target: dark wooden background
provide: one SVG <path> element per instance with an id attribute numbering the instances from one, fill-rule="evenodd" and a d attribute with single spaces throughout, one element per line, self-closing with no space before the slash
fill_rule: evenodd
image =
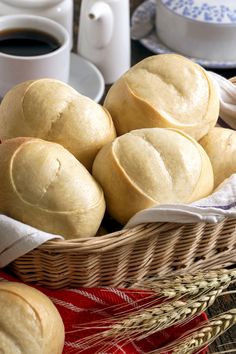
<path id="1" fill-rule="evenodd" d="M 235 349 L 236 354 L 236 326 L 234 326 L 212 344 L 210 345 L 209 350 L 210 354 L 222 352 L 229 354 L 230 349 Z M 236 307 L 236 295 L 227 295 L 218 299 L 215 303 L 208 311 L 208 316 L 211 317 L 228 310 L 228 309 Z M 148 56 L 153 55 L 153 53 L 147 49 L 142 46 L 139 42 L 135 41 L 131 41 L 131 58 L 132 64 L 134 64 Z M 81 0 L 74 0 L 74 45 L 73 50 L 76 51 L 76 45 L 77 41 L 79 20 L 80 8 Z M 213 70 L 227 78 L 231 77 L 236 76 L 236 69 L 231 69 L 229 70 Z M 130 0 L 130 10 L 131 16 L 134 9 L 144 0 Z M 232 285 L 231 290 L 235 290 L 236 287 Z M 107 85 L 106 89 L 105 94 L 109 88 Z"/>

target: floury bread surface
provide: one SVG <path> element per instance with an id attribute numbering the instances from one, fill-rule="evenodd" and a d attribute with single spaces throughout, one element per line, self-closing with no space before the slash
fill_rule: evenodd
<path id="1" fill-rule="evenodd" d="M 62 354 L 64 345 L 64 326 L 59 312 L 49 298 L 39 291 L 22 283 L 0 282 L 0 352 L 3 354 Z"/>
<path id="2" fill-rule="evenodd" d="M 229 129 L 219 127 L 215 127 L 210 130 L 208 134 L 202 138 L 199 142 L 202 146 L 208 155 L 210 159 L 213 169 L 214 174 L 215 186 L 216 187 L 233 173 L 236 173 L 236 131 Z"/>
<path id="3" fill-rule="evenodd" d="M 157 128 L 146 128 L 132 131 L 117 138 L 111 143 L 103 147 L 96 157 L 93 166 L 93 174 L 102 187 L 104 192 L 107 208 L 112 217 L 124 225 L 136 212 L 153 206 L 157 204 L 176 203 L 189 203 L 204 197 L 211 193 L 213 188 L 213 173 L 211 164 L 207 155 L 203 149 L 194 139 L 182 132 L 173 129 Z"/>
<path id="4" fill-rule="evenodd" d="M 201 66 L 182 56 L 174 54 L 166 54 L 162 55 L 157 55 L 146 58 L 134 66 L 123 75 L 110 89 L 105 99 L 104 105 L 110 112 L 116 128 L 118 136 L 134 129 L 157 127 L 166 128 L 174 128 L 182 130 L 198 140 L 208 132 L 210 128 L 214 126 L 217 120 L 219 112 L 219 99 L 215 88 L 207 73 Z"/>
<path id="5" fill-rule="evenodd" d="M 58 144 L 34 138 L 14 138 L 6 141 L 0 144 L 0 212 L 22 222 L 47 232 L 64 236 L 66 238 L 89 237 L 95 235 L 99 227 L 105 211 L 105 203 L 102 189 L 82 164 L 67 150 Z"/>
<path id="6" fill-rule="evenodd" d="M 35 137 L 61 144 L 66 148 L 82 163 L 90 170 L 96 154 L 103 145 L 113 140 L 116 136 L 114 126 L 110 116 L 106 109 L 89 98 L 82 95 L 68 85 L 59 81 L 51 79 L 39 79 L 41 80 L 28 81 L 21 83 L 10 90 L 4 97 L 0 106 L 0 139 L 4 140 L 16 137 Z"/>

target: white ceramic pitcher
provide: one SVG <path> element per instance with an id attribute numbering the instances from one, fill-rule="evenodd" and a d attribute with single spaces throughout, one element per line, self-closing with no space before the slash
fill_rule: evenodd
<path id="1" fill-rule="evenodd" d="M 5 15 L 25 14 L 29 14 L 47 17 L 57 22 L 66 28 L 70 36 L 71 44 L 72 47 L 73 40 L 72 36 L 73 30 L 73 0 L 0 0 L 0 16 Z"/>
<path id="2" fill-rule="evenodd" d="M 123 73 L 129 69 L 130 65 L 130 34 L 129 11 L 129 0 L 82 0 L 79 25 L 79 29 L 77 50 L 80 55 L 94 63 L 99 69 L 103 75 L 106 84 L 110 84 L 116 81 Z"/>

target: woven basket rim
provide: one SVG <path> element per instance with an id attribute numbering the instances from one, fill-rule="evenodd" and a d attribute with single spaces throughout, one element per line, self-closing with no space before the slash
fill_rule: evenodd
<path id="1" fill-rule="evenodd" d="M 176 223 L 144 223 L 146 224 L 141 224 L 129 229 L 123 229 L 110 233 L 101 236 L 85 237 L 76 238 L 70 239 L 52 239 L 37 247 L 41 249 L 45 246 L 51 248 L 61 245 L 62 246 L 74 247 L 77 246 L 81 249 L 96 245 L 99 249 L 109 245 L 114 247 L 121 246 L 130 242 L 132 242 L 136 239 L 143 239 L 149 237 L 149 232 L 155 230 L 162 231 L 166 231 L 170 229 L 175 228 Z M 179 227 L 183 226 L 179 223 Z"/>
<path id="2" fill-rule="evenodd" d="M 120 230 L 100 236 L 89 237 L 85 237 L 69 239 L 54 239 L 50 240 L 39 246 L 37 248 L 41 250 L 51 250 L 55 247 L 60 248 L 67 248 L 71 250 L 79 249 L 80 252 L 85 251 L 91 251 L 93 247 L 95 252 L 103 250 L 113 249 L 133 242 L 138 239 L 139 240 L 151 237 L 150 236 L 150 232 L 156 231 L 157 232 L 165 232 L 170 231 L 176 229 L 180 229 L 187 226 L 190 227 L 194 225 L 200 224 L 204 225 L 211 224 L 218 224 L 224 220 L 235 220 L 236 223 L 236 218 L 230 217 L 223 217 L 222 220 L 216 223 L 199 222 L 193 223 L 180 223 L 166 222 L 144 223 L 136 226 L 132 228 L 123 228 Z"/>
<path id="3" fill-rule="evenodd" d="M 206 222 L 186 223 L 146 223 L 131 229 L 127 229 L 101 236 L 81 239 L 48 241 L 35 249 L 17 259 L 9 265 L 12 272 L 25 282 L 35 282 L 52 289 L 69 287 L 124 286 L 127 279 L 134 278 L 140 279 L 151 274 L 166 275 L 180 270 L 184 271 L 211 268 L 224 264 L 230 265 L 236 262 L 236 218 L 223 217 L 219 222 L 213 223 Z"/>

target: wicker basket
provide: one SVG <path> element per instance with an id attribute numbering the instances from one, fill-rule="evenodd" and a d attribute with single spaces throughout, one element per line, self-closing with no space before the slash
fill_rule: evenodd
<path id="1" fill-rule="evenodd" d="M 225 218 L 220 222 L 215 224 L 205 223 L 188 224 L 162 223 L 144 224 L 134 228 L 119 231 L 98 237 L 63 241 L 59 240 L 49 241 L 32 251 L 14 261 L 10 266 L 10 270 L 25 282 L 37 283 L 51 289 L 57 289 L 65 287 L 85 287 L 108 286 L 125 287 L 129 279 L 140 279 L 148 275 L 167 275 L 174 272 L 192 271 L 227 266 L 236 263 L 236 219 Z M 236 85 L 236 76 L 229 80 Z"/>
<path id="2" fill-rule="evenodd" d="M 228 265 L 236 263 L 236 219 L 226 219 L 216 224 L 197 223 L 193 224 L 160 223 L 144 224 L 134 228 L 124 230 L 98 237 L 64 241 L 49 241 L 25 255 L 19 258 L 10 265 L 10 269 L 21 279 L 25 282 L 36 282 L 48 288 L 55 289 L 66 287 L 78 287 L 115 286 L 123 287 L 129 279 L 139 279 L 150 274 L 164 275 L 185 270 L 193 270 L 211 268 Z"/>

